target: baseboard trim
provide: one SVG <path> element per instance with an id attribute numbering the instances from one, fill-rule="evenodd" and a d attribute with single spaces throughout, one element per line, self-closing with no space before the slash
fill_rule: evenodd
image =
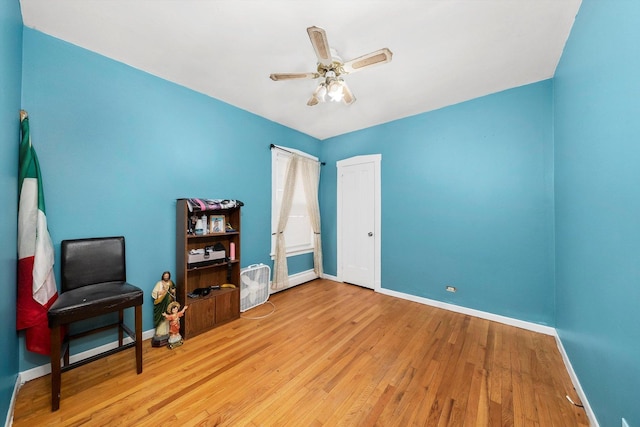
<path id="1" fill-rule="evenodd" d="M 481 318 L 497 322 L 548 335 L 556 336 L 555 328 L 534 323 L 478 310 L 426 298 L 408 294 L 383 288 L 378 291 L 383 294 L 427 305 Z"/>
<path id="2" fill-rule="evenodd" d="M 14 389 L 11 398 L 5 422 L 5 427 L 11 427 L 13 423 L 13 417 L 15 408 L 15 404 L 17 397 L 18 392 L 21 386 L 25 382 L 21 381 L 21 376 L 19 372 L 14 385 Z"/>
<path id="3" fill-rule="evenodd" d="M 561 354 L 563 361 L 571 379 L 571 380 L 583 406 L 590 423 L 591 427 L 600 427 L 596 417 L 582 388 L 579 380 L 574 370 L 560 338 L 556 332 L 555 337 L 557 346 Z"/>
<path id="4" fill-rule="evenodd" d="M 51 373 L 51 368 L 50 364 L 45 364 L 19 373 L 20 385 L 37 378 L 47 375 Z M 116 348 L 118 345 L 117 341 L 116 341 L 70 356 L 69 359 L 70 363 L 77 362 L 109 350 Z M 151 328 L 151 330 L 143 332 L 142 339 L 144 341 L 153 337 L 155 330 Z M 127 337 L 123 340 L 125 344 L 133 341 L 130 337 Z"/>
<path id="5" fill-rule="evenodd" d="M 271 287 L 272 282 L 270 280 L 269 287 L 269 291 L 270 295 L 299 285 L 313 280 L 318 277 L 313 269 L 304 271 L 294 274 L 288 276 L 289 282 L 289 286 L 286 288 L 275 290 L 274 291 Z"/>

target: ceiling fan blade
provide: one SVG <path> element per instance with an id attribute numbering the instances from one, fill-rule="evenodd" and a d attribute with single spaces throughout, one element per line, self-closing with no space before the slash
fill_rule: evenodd
<path id="1" fill-rule="evenodd" d="M 324 84 L 321 84 L 316 87 L 310 99 L 308 100 L 307 105 L 310 106 L 314 106 L 323 101 L 323 96 L 325 95 L 321 95 L 321 91 L 324 86 L 322 85 Z"/>
<path id="2" fill-rule="evenodd" d="M 349 105 L 356 101 L 355 97 L 345 82 L 342 83 L 343 89 L 343 102 L 347 105 Z"/>
<path id="3" fill-rule="evenodd" d="M 326 35 L 326 33 L 323 29 L 318 27 L 312 26 L 307 29 L 311 42 L 317 56 L 319 63 L 326 66 L 330 66 L 332 64 L 332 60 L 330 48 Z"/>
<path id="4" fill-rule="evenodd" d="M 270 78 L 274 81 L 286 80 L 297 79 L 315 79 L 321 76 L 317 73 L 275 73 L 270 75 Z"/>
<path id="5" fill-rule="evenodd" d="M 378 50 L 354 59 L 346 62 L 343 66 L 344 73 L 353 73 L 367 67 L 378 64 L 386 63 L 391 61 L 392 57 L 392 53 L 387 47 L 382 49 Z"/>

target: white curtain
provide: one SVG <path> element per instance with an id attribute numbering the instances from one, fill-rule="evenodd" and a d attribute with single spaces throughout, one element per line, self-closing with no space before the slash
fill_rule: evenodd
<path id="1" fill-rule="evenodd" d="M 276 238 L 273 279 L 271 286 L 273 290 L 285 289 L 289 286 L 285 239 L 284 234 L 292 204 L 295 186 L 295 182 L 300 156 L 293 154 L 290 159 L 285 177 L 285 182 L 276 233 Z"/>
<path id="2" fill-rule="evenodd" d="M 320 173 L 320 162 L 301 157 L 299 161 L 309 216 L 314 235 L 314 271 L 317 277 L 321 277 L 323 273 L 323 267 L 321 235 L 321 222 L 318 198 L 318 192 Z"/>

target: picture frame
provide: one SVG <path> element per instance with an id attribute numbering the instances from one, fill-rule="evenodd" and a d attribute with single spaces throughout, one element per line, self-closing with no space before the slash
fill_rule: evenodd
<path id="1" fill-rule="evenodd" d="M 209 233 L 212 234 L 221 233 L 225 233 L 225 224 L 226 224 L 224 215 L 212 215 L 210 216 L 209 227 Z"/>

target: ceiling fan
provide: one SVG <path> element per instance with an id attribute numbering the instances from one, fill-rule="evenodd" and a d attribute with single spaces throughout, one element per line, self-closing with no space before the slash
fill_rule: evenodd
<path id="1" fill-rule="evenodd" d="M 321 79 L 317 87 L 306 105 L 313 106 L 325 101 L 342 102 L 348 105 L 352 104 L 356 99 L 344 81 L 343 76 L 353 73 L 374 65 L 390 62 L 393 54 L 387 47 L 345 62 L 339 57 L 334 49 L 330 48 L 325 31 L 321 28 L 313 26 L 306 29 L 318 59 L 317 72 L 297 73 L 274 73 L 269 76 L 274 81 L 298 79 Z"/>

